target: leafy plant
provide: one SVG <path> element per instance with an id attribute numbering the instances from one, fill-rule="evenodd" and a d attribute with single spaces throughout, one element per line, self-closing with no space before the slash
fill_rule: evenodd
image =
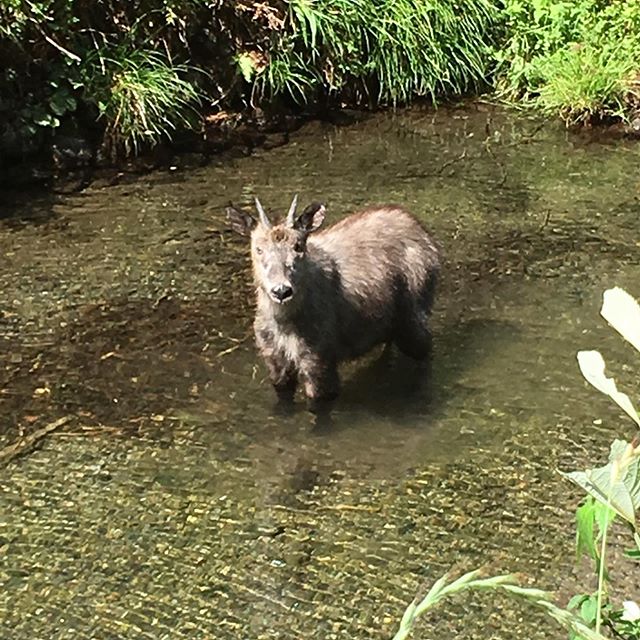
<path id="1" fill-rule="evenodd" d="M 591 121 L 595 118 L 610 117 L 625 118 L 625 110 L 629 103 L 630 94 L 636 93 L 633 83 L 634 74 L 637 69 L 637 52 L 629 42 L 616 43 L 575 45 L 558 51 L 540 60 L 535 67 L 541 82 L 539 93 L 534 104 L 546 113 L 562 116 L 568 124 L 577 124 Z"/>
<path id="2" fill-rule="evenodd" d="M 563 474 L 588 493 L 588 498 L 577 511 L 577 531 L 576 546 L 579 554 L 584 553 L 594 561 L 597 577 L 597 588 L 594 594 L 580 594 L 574 597 L 569 604 L 569 608 L 579 610 L 584 622 L 599 632 L 603 623 L 616 631 L 619 637 L 623 612 L 613 608 L 608 598 L 606 584 L 608 577 L 606 565 L 607 542 L 611 524 L 617 516 L 622 517 L 631 528 L 637 548 L 630 553 L 632 557 L 640 552 L 640 538 L 636 529 L 636 512 L 640 504 L 640 444 L 616 440 L 612 446 L 608 465 L 599 468 Z M 640 621 L 626 619 L 625 625 L 640 634 Z M 581 634 L 574 634 L 573 638 L 583 638 Z"/>
<path id="3" fill-rule="evenodd" d="M 583 489 L 589 496 L 577 513 L 577 548 L 579 553 L 585 553 L 594 561 L 597 574 L 597 586 L 595 594 L 578 594 L 570 604 L 575 608 L 579 607 L 584 620 L 598 631 L 605 624 L 619 636 L 634 639 L 640 637 L 640 615 L 630 615 L 635 603 L 627 601 L 627 611 L 613 608 L 609 600 L 606 585 L 607 578 L 606 561 L 608 535 L 612 523 L 616 517 L 621 518 L 631 530 L 636 548 L 626 554 L 635 559 L 640 558 L 640 534 L 638 530 L 637 515 L 640 504 L 640 439 L 629 443 L 617 439 L 612 445 L 608 465 L 581 472 L 563 474 Z M 619 287 L 605 291 L 601 313 L 608 323 L 640 352 L 640 306 L 630 295 Z M 605 374 L 605 363 L 599 351 L 580 351 L 578 355 L 578 362 L 585 379 L 597 389 L 608 396 L 640 427 L 640 417 L 628 396 L 617 388 L 616 382 Z"/>
<path id="4" fill-rule="evenodd" d="M 617 0 L 505 0 L 502 15 L 502 28 L 504 36 L 494 51 L 497 95 L 512 104 L 529 106 L 551 114 L 560 114 L 570 124 L 606 117 L 624 117 L 637 106 L 636 80 L 640 50 L 640 4 Z"/>
<path id="5" fill-rule="evenodd" d="M 481 579 L 479 571 L 472 571 L 449 583 L 447 574 L 437 580 L 424 597 L 414 599 L 405 612 L 393 640 L 406 640 L 410 635 L 418 619 L 447 598 L 471 590 L 500 591 L 535 605 L 568 629 L 572 640 L 604 640 L 603 627 L 609 628 L 616 637 L 625 640 L 640 640 L 640 607 L 635 601 L 625 600 L 621 608 L 615 608 L 608 596 L 606 584 L 608 577 L 606 566 L 608 533 L 615 518 L 621 518 L 631 530 L 636 547 L 626 553 L 633 560 L 640 560 L 640 534 L 637 527 L 637 515 L 640 508 L 640 438 L 630 443 L 617 439 L 612 445 L 608 463 L 602 467 L 561 474 L 586 491 L 587 499 L 576 511 L 576 548 L 579 555 L 585 553 L 594 561 L 597 575 L 597 589 L 593 594 L 581 593 L 572 598 L 565 610 L 551 602 L 551 594 L 541 590 L 520 586 L 515 575 L 503 575 Z M 614 288 L 605 292 L 601 315 L 640 352 L 640 305 L 622 289 Z M 628 396 L 618 390 L 614 380 L 606 377 L 604 361 L 598 351 L 581 351 L 578 355 L 579 366 L 587 381 L 611 398 L 640 428 L 640 418 Z"/>

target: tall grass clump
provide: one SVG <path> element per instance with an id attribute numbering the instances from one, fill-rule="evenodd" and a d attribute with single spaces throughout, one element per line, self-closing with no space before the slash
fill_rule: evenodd
<path id="1" fill-rule="evenodd" d="M 503 38 L 495 51 L 496 65 L 495 71 L 497 96 L 519 106 L 529 106 L 551 114 L 560 114 L 568 124 L 587 123 L 611 117 L 626 119 L 638 109 L 637 81 L 640 70 L 640 3 L 623 0 L 505 0 L 502 16 Z"/>
<path id="2" fill-rule="evenodd" d="M 536 103 L 540 110 L 551 115 L 559 115 L 569 124 L 588 123 L 598 119 L 609 118 L 624 119 L 628 106 L 637 104 L 640 94 L 636 86 L 636 77 L 638 70 L 638 52 L 631 47 L 616 43 L 609 43 L 598 46 L 590 43 L 561 49 L 540 60 L 536 67 L 541 83 Z"/>
<path id="3" fill-rule="evenodd" d="M 255 80 L 259 96 L 271 96 L 285 92 L 298 101 L 304 101 L 321 93 L 349 96 L 364 104 L 394 104 L 408 101 L 415 96 L 435 97 L 461 93 L 486 82 L 493 25 L 499 13 L 491 0 L 434 0 L 428 3 L 420 0 L 289 0 L 286 22 L 289 27 L 273 39 L 270 51 L 265 54 L 263 69 L 256 69 Z"/>
<path id="4" fill-rule="evenodd" d="M 197 107 L 201 99 L 200 91 L 186 77 L 194 71 L 186 65 L 173 64 L 164 56 L 156 52 L 143 49 L 137 50 L 117 49 L 110 53 L 101 52 L 90 58 L 83 71 L 85 91 L 89 101 L 94 102 L 98 108 L 100 118 L 104 118 L 106 125 L 105 142 L 114 154 L 121 146 L 127 155 L 137 152 L 141 146 L 154 146 L 163 138 L 171 138 L 175 130 L 192 128 L 198 121 Z"/>
<path id="5" fill-rule="evenodd" d="M 92 138 L 101 125 L 104 144 L 111 156 L 135 154 L 142 146 L 149 147 L 185 128 L 192 128 L 197 120 L 203 74 L 194 75 L 192 67 L 175 61 L 190 61 L 191 56 L 189 39 L 202 11 L 217 4 L 206 0 L 142 0 L 138 3 L 111 0 L 103 3 L 79 3 L 74 0 L 7 0 L 0 4 L 0 87 L 0 159 L 14 157 L 51 144 L 57 134 Z"/>
<path id="6" fill-rule="evenodd" d="M 467 92 L 485 84 L 499 12 L 497 0 L 249 0 L 239 3 L 216 0 L 151 0 L 80 3 L 75 0 L 6 0 L 0 3 L 0 126 L 0 151 L 6 140 L 20 141 L 25 136 L 50 141 L 65 125 L 71 132 L 86 114 L 100 118 L 109 145 L 130 154 L 192 124 L 189 115 L 198 104 L 198 93 L 190 68 L 207 69 L 207 77 L 198 76 L 197 82 L 211 111 L 235 111 L 258 106 L 274 111 L 301 103 L 370 106 L 404 103 L 422 95 L 434 99 Z M 13 145 L 12 153 L 20 155 L 20 145 Z"/>

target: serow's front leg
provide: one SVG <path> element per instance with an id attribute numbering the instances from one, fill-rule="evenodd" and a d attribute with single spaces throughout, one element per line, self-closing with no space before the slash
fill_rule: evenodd
<path id="1" fill-rule="evenodd" d="M 270 380 L 278 397 L 278 400 L 282 402 L 292 402 L 297 386 L 298 381 L 295 369 L 286 362 L 276 358 L 265 358 L 265 362 Z"/>
<path id="2" fill-rule="evenodd" d="M 312 408 L 332 400 L 338 396 L 340 388 L 340 383 L 337 369 L 337 365 L 334 361 L 326 362 L 317 357 L 310 357 L 302 362 L 300 368 L 300 373 L 304 383 L 304 390 Z"/>

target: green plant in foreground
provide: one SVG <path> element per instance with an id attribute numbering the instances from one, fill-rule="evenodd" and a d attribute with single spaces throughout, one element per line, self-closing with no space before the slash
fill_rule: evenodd
<path id="1" fill-rule="evenodd" d="M 551 602 L 549 593 L 538 589 L 520 586 L 517 581 L 517 577 L 513 575 L 504 575 L 487 578 L 479 578 L 480 571 L 476 570 L 465 574 L 447 585 L 447 574 L 434 583 L 427 595 L 421 600 L 414 600 L 405 611 L 398 630 L 392 640 L 406 640 L 409 636 L 416 620 L 438 604 L 446 598 L 469 590 L 502 591 L 511 596 L 534 605 L 544 611 L 561 624 L 572 631 L 580 634 L 587 640 L 604 640 L 604 636 L 591 630 L 570 612 L 558 607 Z"/>
<path id="2" fill-rule="evenodd" d="M 569 603 L 569 609 L 578 609 L 583 620 L 598 631 L 605 625 L 616 632 L 616 636 L 632 639 L 640 637 L 640 615 L 634 620 L 622 610 L 615 610 L 609 601 L 606 584 L 608 573 L 606 569 L 607 542 L 611 524 L 618 515 L 630 526 L 637 548 L 626 554 L 637 559 L 640 555 L 640 539 L 636 527 L 636 511 L 640 505 L 640 445 L 636 442 L 628 443 L 617 439 L 612 446 L 608 465 L 599 468 L 563 474 L 588 492 L 588 498 L 576 511 L 577 533 L 576 544 L 578 553 L 586 553 L 594 562 L 597 575 L 597 588 L 594 594 L 577 594 Z M 583 637 L 577 633 L 574 638 Z"/>
<path id="3" fill-rule="evenodd" d="M 576 512 L 577 531 L 576 546 L 579 554 L 585 552 L 595 561 L 597 570 L 597 588 L 595 594 L 581 594 L 573 598 L 565 610 L 552 603 L 550 594 L 537 589 L 519 586 L 516 576 L 508 575 L 480 578 L 479 571 L 472 571 L 449 583 L 446 575 L 437 580 L 424 598 L 414 600 L 405 611 L 398 630 L 393 640 L 407 640 L 417 619 L 448 597 L 470 590 L 487 590 L 500 591 L 530 603 L 543 610 L 568 630 L 573 640 L 603 640 L 602 628 L 607 626 L 617 638 L 625 640 L 640 640 L 640 607 L 635 601 L 625 600 L 621 609 L 615 609 L 610 603 L 606 587 L 606 554 L 609 529 L 615 517 L 621 517 L 631 530 L 636 548 L 626 553 L 631 559 L 640 560 L 640 534 L 638 530 L 636 514 L 640 508 L 640 441 L 626 442 L 617 439 L 612 446 L 608 464 L 599 468 L 561 474 L 583 489 L 589 496 Z M 622 289 L 614 288 L 605 292 L 601 315 L 640 352 L 640 305 Z M 640 428 L 640 418 L 627 395 L 618 391 L 615 381 L 604 374 L 605 363 L 598 351 L 583 351 L 578 354 L 579 366 L 587 381 L 614 400 Z M 580 619 L 572 612 L 579 608 Z"/>
<path id="4" fill-rule="evenodd" d="M 635 439 L 632 443 L 616 440 L 612 446 L 608 464 L 602 467 L 564 475 L 586 491 L 589 497 L 577 513 L 577 549 L 593 559 L 597 570 L 597 588 L 594 595 L 580 594 L 569 605 L 580 608 L 583 619 L 592 624 L 597 631 L 605 624 L 620 637 L 635 639 L 640 637 L 640 613 L 634 620 L 628 611 L 613 609 L 609 601 L 606 584 L 606 557 L 608 536 L 611 524 L 616 517 L 621 518 L 630 528 L 636 548 L 626 554 L 636 560 L 640 558 L 640 534 L 638 530 L 636 513 L 640 507 L 640 442 Z M 606 321 L 640 352 L 640 305 L 620 287 L 605 291 L 601 313 Z M 582 351 L 577 354 L 580 369 L 587 381 L 600 391 L 608 396 L 640 427 L 640 418 L 629 397 L 618 390 L 615 381 L 605 375 L 605 363 L 599 351 Z"/>

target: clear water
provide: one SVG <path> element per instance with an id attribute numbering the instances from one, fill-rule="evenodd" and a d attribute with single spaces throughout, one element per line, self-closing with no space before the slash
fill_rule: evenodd
<path id="1" fill-rule="evenodd" d="M 573 565 L 573 510 L 580 496 L 555 471 L 602 461 L 613 437 L 632 437 L 632 425 L 581 379 L 574 356 L 580 348 L 600 348 L 624 387 L 633 391 L 638 369 L 634 356 L 598 315 L 603 290 L 618 284 L 640 297 L 639 148 L 634 143 L 599 141 L 492 110 L 470 107 L 435 112 L 416 109 L 372 116 L 345 128 L 313 122 L 294 135 L 288 146 L 190 171 L 178 169 L 70 195 L 22 194 L 7 200 L 0 224 L 0 361 L 2 444 L 8 446 L 61 415 L 72 416 L 68 425 L 1 469 L 0 519 L 0 636 L 10 638 L 389 638 L 415 592 L 447 570 L 522 571 L 526 582 L 559 591 L 559 600 L 593 587 L 588 570 Z M 284 210 L 296 191 L 303 200 L 324 199 L 333 220 L 369 203 L 400 202 L 422 218 L 445 249 L 446 263 L 433 321 L 436 346 L 431 376 L 424 381 L 400 355 L 386 361 L 375 353 L 343 370 L 344 391 L 329 420 L 318 423 L 300 397 L 293 412 L 281 414 L 251 343 L 251 282 L 245 242 L 225 231 L 224 208 L 229 200 L 247 205 L 256 193 L 268 208 Z M 500 597 L 472 596 L 433 613 L 417 638 L 564 638 L 564 632 L 529 610 Z M 639 578 L 619 565 L 624 597 L 640 593 Z"/>

